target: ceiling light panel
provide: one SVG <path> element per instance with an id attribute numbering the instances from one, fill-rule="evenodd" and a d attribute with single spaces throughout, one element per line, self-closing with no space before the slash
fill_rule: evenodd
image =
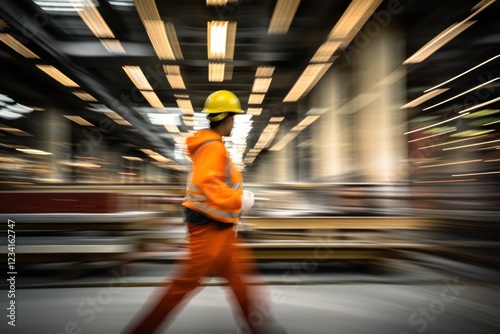
<path id="1" fill-rule="evenodd" d="M 183 79 L 180 72 L 180 66 L 176 65 L 164 65 L 163 67 L 165 72 L 167 75 L 167 79 L 170 85 L 173 89 L 186 89 Z"/>
<path id="2" fill-rule="evenodd" d="M 56 68 L 50 65 L 36 65 L 38 68 L 66 87 L 79 87 L 79 85 L 69 78 Z"/>
<path id="3" fill-rule="evenodd" d="M 332 60 L 332 57 L 336 50 L 337 51 L 342 44 L 340 41 L 327 41 L 321 45 L 311 60 L 311 62 L 327 62 Z"/>
<path id="4" fill-rule="evenodd" d="M 86 92 L 82 91 L 73 91 L 72 93 L 81 99 L 85 101 L 92 102 L 97 102 L 97 99 L 93 97 L 93 96 Z"/>
<path id="5" fill-rule="evenodd" d="M 231 60 L 234 58 L 234 54 L 236 31 L 236 22 L 222 21 L 211 21 L 207 23 L 207 49 L 208 59 L 213 60 Z"/>
<path id="6" fill-rule="evenodd" d="M 159 59 L 168 60 L 182 59 L 182 55 L 175 31 L 173 23 L 168 23 L 166 24 L 162 21 L 154 0 L 135 0 L 135 5 L 139 15 L 143 23 L 150 40 Z"/>
<path id="7" fill-rule="evenodd" d="M 225 64 L 223 63 L 209 63 L 209 76 L 208 80 L 211 82 L 222 82 L 224 79 L 225 68 Z"/>
<path id="8" fill-rule="evenodd" d="M 312 64 L 308 65 L 294 85 L 282 102 L 293 102 L 297 101 L 302 97 L 308 93 L 321 78 L 326 72 L 333 63 L 327 63 L 325 64 Z"/>
<path id="9" fill-rule="evenodd" d="M 229 3 L 235 3 L 239 1 L 237 0 L 206 0 L 206 5 L 209 6 L 224 6 L 228 4 Z"/>
<path id="10" fill-rule="evenodd" d="M 83 3 L 83 7 L 78 12 L 79 15 L 88 27 L 94 34 L 97 38 L 115 38 L 113 33 L 91 0 L 79 0 Z"/>
<path id="11" fill-rule="evenodd" d="M 154 91 L 140 90 L 140 91 L 145 98 L 148 102 L 153 108 L 164 108 L 164 106 Z"/>
<path id="12" fill-rule="evenodd" d="M 263 101 L 265 97 L 265 94 L 251 94 L 248 101 L 248 104 L 262 104 Z"/>
<path id="13" fill-rule="evenodd" d="M 66 115 L 62 115 L 66 118 L 82 126 L 94 126 L 94 125 L 83 118 L 79 116 Z"/>
<path id="14" fill-rule="evenodd" d="M 73 12 L 82 10 L 85 5 L 85 0 L 34 0 L 35 4 L 36 4 L 43 10 L 49 12 Z"/>
<path id="15" fill-rule="evenodd" d="M 268 90 L 272 80 L 272 78 L 255 78 L 254 83 L 252 88 L 252 92 L 255 93 L 267 93 Z"/>
<path id="16" fill-rule="evenodd" d="M 207 23 L 207 41 L 208 59 L 215 60 L 221 60 L 225 59 L 226 53 L 226 43 L 228 27 L 229 21 L 212 21 Z"/>
<path id="17" fill-rule="evenodd" d="M 259 66 L 257 69 L 255 77 L 259 77 L 257 78 L 264 77 L 268 77 L 266 78 L 272 77 L 273 73 L 274 73 L 275 67 L 273 66 Z"/>
<path id="18" fill-rule="evenodd" d="M 346 47 L 369 18 L 380 4 L 383 0 L 353 0 L 332 30 L 328 36 L 328 40 L 333 41 L 342 41 L 342 47 Z"/>
<path id="19" fill-rule="evenodd" d="M 177 99 L 176 102 L 179 108 L 182 111 L 183 115 L 194 115 L 194 110 L 192 104 L 190 100 L 182 99 Z"/>
<path id="20" fill-rule="evenodd" d="M 140 67 L 138 66 L 124 66 L 122 67 L 131 80 L 138 89 L 143 90 L 153 90 L 152 86 L 151 86 Z"/>
<path id="21" fill-rule="evenodd" d="M 247 110 L 247 114 L 252 115 L 260 115 L 262 111 L 262 108 L 248 108 Z"/>
<path id="22" fill-rule="evenodd" d="M 462 21 L 462 22 L 454 24 L 446 29 L 441 33 L 430 41 L 420 49 L 411 56 L 405 61 L 402 63 L 405 65 L 414 63 L 418 63 L 422 62 L 447 43 L 454 38 L 464 31 L 477 21 Z"/>
<path id="23" fill-rule="evenodd" d="M 271 18 L 270 23 L 268 30 L 268 34 L 285 34 L 287 33 L 295 15 L 298 7 L 300 3 L 300 0 L 278 0 L 274 9 L 273 14 Z"/>
<path id="24" fill-rule="evenodd" d="M 402 109 L 413 108 L 418 106 L 426 101 L 427 101 L 447 91 L 448 89 L 449 88 L 445 88 L 443 89 L 437 89 L 424 94 L 418 98 L 413 100 L 402 106 L 399 108 Z"/>
<path id="25" fill-rule="evenodd" d="M 26 58 L 39 59 L 41 58 L 9 34 L 5 33 L 0 33 L 0 40 L 12 49 Z"/>

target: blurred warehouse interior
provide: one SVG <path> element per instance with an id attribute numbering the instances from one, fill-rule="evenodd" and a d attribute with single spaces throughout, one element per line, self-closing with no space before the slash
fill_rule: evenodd
<path id="1" fill-rule="evenodd" d="M 20 0 L 3 2 L 0 11 L 0 59 L 2 66 L 0 86 L 0 180 L 3 185 L 82 182 L 131 183 L 183 182 L 189 162 L 184 153 L 185 138 L 207 123 L 200 112 L 205 98 L 216 89 L 232 90 L 241 98 L 247 115 L 237 117 L 234 133 L 226 142 L 233 158 L 244 171 L 248 182 L 365 182 L 370 183 L 485 182 L 498 180 L 498 73 L 498 1 L 391 1 L 373 0 L 335 1 L 203 1 L 103 0 Z"/>
<path id="2" fill-rule="evenodd" d="M 189 165 L 185 152 L 185 138 L 208 124 L 201 111 L 205 98 L 214 90 L 229 89 L 238 95 L 247 114 L 236 117 L 234 133 L 225 141 L 232 157 L 244 173 L 247 186 L 256 193 L 256 205 L 245 221 L 255 240 L 261 241 L 261 259 L 272 257 L 266 247 L 288 247 L 292 252 L 281 259 L 296 259 L 314 250 L 318 237 L 328 237 L 332 245 L 344 247 L 346 260 L 388 257 L 387 250 L 411 251 L 441 247 L 442 254 L 455 252 L 457 245 L 485 250 L 470 260 L 491 265 L 497 257 L 499 185 L 500 169 L 500 116 L 499 75 L 500 5 L 497 1 L 313 0 L 165 1 L 139 0 L 3 0 L 0 11 L 0 216 L 24 223 L 18 227 L 35 239 L 23 238 L 25 261 L 66 261 L 68 254 L 84 262 L 105 257 L 123 260 L 122 255 L 149 250 L 164 251 L 182 239 L 180 202 Z M 50 238 L 66 236 L 62 245 Z M 51 247 L 40 248 L 40 240 Z"/>

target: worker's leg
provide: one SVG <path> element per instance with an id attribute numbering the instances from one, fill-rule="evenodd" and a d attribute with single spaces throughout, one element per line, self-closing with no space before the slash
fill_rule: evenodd
<path id="1" fill-rule="evenodd" d="M 210 224 L 206 225 L 200 225 L 188 224 L 189 232 L 189 252 L 188 259 L 179 265 L 177 269 L 179 275 L 173 279 L 172 284 L 161 294 L 154 307 L 134 325 L 132 329 L 129 333 L 146 334 L 155 333 L 166 318 L 168 322 L 168 317 L 173 309 L 183 300 L 185 296 L 199 286 L 202 279 L 213 267 L 214 261 L 221 251 L 224 243 L 224 236 Z"/>
<path id="2" fill-rule="evenodd" d="M 249 285 L 248 279 L 252 276 L 257 275 L 257 269 L 250 251 L 242 246 L 237 244 L 237 240 L 234 236 L 234 234 L 230 234 L 226 240 L 227 244 L 224 248 L 223 252 L 225 256 L 220 256 L 217 263 L 220 276 L 227 280 L 239 305 L 244 321 L 237 321 L 241 327 L 244 327 L 243 333 L 263 333 L 264 324 L 271 315 L 272 311 L 271 303 L 261 294 L 258 286 Z"/>

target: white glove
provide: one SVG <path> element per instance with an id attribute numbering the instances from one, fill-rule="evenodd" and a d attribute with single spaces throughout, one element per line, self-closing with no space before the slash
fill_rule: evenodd
<path id="1" fill-rule="evenodd" d="M 254 202 L 254 193 L 250 191 L 244 189 L 242 197 L 242 202 L 241 211 L 247 211 L 253 206 Z"/>

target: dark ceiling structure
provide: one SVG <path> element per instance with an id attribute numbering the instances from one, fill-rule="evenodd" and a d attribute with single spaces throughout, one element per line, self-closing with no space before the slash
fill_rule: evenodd
<path id="1" fill-rule="evenodd" d="M 114 111 L 113 131 L 106 131 L 106 141 L 152 150 L 175 161 L 176 138 L 195 129 L 205 99 L 213 90 L 228 89 L 240 96 L 243 108 L 254 112 L 252 127 L 247 137 L 245 153 L 254 146 L 272 117 L 282 117 L 289 122 L 298 122 L 300 103 L 307 95 L 307 91 L 295 99 L 286 99 L 294 85 L 321 47 L 330 46 L 341 39 L 331 38 L 333 28 L 346 15 L 353 15 L 349 20 L 360 20 L 336 49 L 326 50 L 317 64 L 330 63 L 335 67 L 350 66 L 347 49 L 366 22 L 377 22 L 380 27 L 390 26 L 402 33 L 408 59 L 438 35 L 442 39 L 430 44 L 439 47 L 423 61 L 411 61 L 400 65 L 406 74 L 407 101 L 412 101 L 424 95 L 426 90 L 485 62 L 470 76 L 458 77 L 439 98 L 444 99 L 486 83 L 481 89 L 490 93 L 485 102 L 498 97 L 499 58 L 500 32 L 500 5 L 497 1 L 363 0 L 290 0 L 261 0 L 217 1 L 211 5 L 202 0 L 169 1 L 161 0 L 2 0 L 0 7 L 0 31 L 2 38 L 0 45 L 0 93 L 22 105 L 34 108 L 34 112 L 15 119 L 0 119 L 0 124 L 28 132 L 40 125 L 36 118 L 37 110 L 56 108 L 80 117 L 97 127 L 103 127 L 104 114 Z M 208 54 L 207 22 L 226 22 L 224 55 Z M 72 82 L 63 84 L 47 73 L 56 69 Z M 275 20 L 285 26 L 273 32 L 270 27 L 275 12 L 280 9 L 282 14 Z M 1 142 L 28 141 L 3 131 Z M 147 82 L 133 82 L 131 73 L 139 68 Z M 409 118 L 423 112 L 425 104 L 408 108 Z M 209 78 L 211 65 L 214 72 L 223 65 L 222 79 Z M 174 115 L 155 123 L 148 113 Z M 256 79 L 262 79 L 263 88 L 255 88 Z M 362 11 L 366 17 L 356 18 L 356 13 Z M 478 100 L 463 102 L 464 108 Z M 446 112 L 445 105 L 433 111 Z M 165 128 L 168 121 L 174 128 Z M 165 49 L 165 37 L 170 46 Z"/>

